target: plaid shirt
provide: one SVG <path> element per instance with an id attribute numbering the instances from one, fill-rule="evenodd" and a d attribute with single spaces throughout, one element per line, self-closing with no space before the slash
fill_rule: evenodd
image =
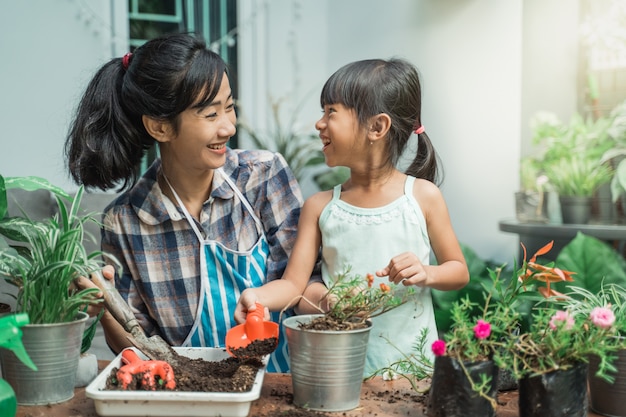
<path id="1" fill-rule="evenodd" d="M 105 209 L 102 250 L 115 256 L 122 265 L 123 270 L 120 276 L 116 276 L 116 287 L 129 304 L 147 334 L 159 334 L 169 343 L 175 346 L 181 345 L 189 333 L 194 322 L 200 296 L 200 243 L 182 211 L 163 194 L 157 180 L 161 170 L 161 161 L 157 160 L 132 189 L 124 193 Z M 267 280 L 281 278 L 296 237 L 296 227 L 303 199 L 297 182 L 282 155 L 262 150 L 228 150 L 223 170 L 233 181 L 252 206 L 261 222 L 270 247 Z M 247 251 L 257 242 L 259 236 L 255 222 L 227 182 L 219 175 L 214 175 L 210 197 L 203 205 L 200 221 L 196 223 L 207 239 L 217 240 L 229 249 Z"/>

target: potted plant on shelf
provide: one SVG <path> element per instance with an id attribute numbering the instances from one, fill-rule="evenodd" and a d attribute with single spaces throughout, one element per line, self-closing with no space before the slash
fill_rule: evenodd
<path id="1" fill-rule="evenodd" d="M 612 146 L 603 153 L 601 161 L 604 163 L 610 163 L 614 170 L 614 174 L 610 184 L 611 197 L 614 204 L 621 199 L 622 217 L 626 216 L 626 100 L 613 109 L 610 115 L 613 121 L 610 131 L 610 135 L 613 140 Z"/>
<path id="2" fill-rule="evenodd" d="M 343 411 L 353 409 L 358 406 L 363 378 L 369 335 L 372 324 L 371 318 L 384 313 L 403 304 L 413 292 L 412 288 L 381 283 L 378 287 L 372 285 L 374 279 L 369 274 L 365 277 L 351 274 L 349 268 L 338 276 L 328 292 L 331 307 L 328 312 L 319 314 L 291 316 L 283 321 L 289 348 L 293 391 L 293 403 L 297 406 L 314 410 L 333 411 Z"/>
<path id="3" fill-rule="evenodd" d="M 549 189 L 559 194 L 559 202 L 574 199 L 580 207 L 576 210 L 581 212 L 579 219 L 570 219 L 569 211 L 565 210 L 563 223 L 588 223 L 593 205 L 595 219 L 600 222 L 611 222 L 613 204 L 608 195 L 610 191 L 609 183 L 613 177 L 613 167 L 603 155 L 613 147 L 619 131 L 620 122 L 615 112 L 606 117 L 586 118 L 575 112 L 568 124 L 562 123 L 555 114 L 548 112 L 539 112 L 531 118 L 532 142 L 536 149 L 535 159 L 541 172 L 549 178 Z"/>
<path id="4" fill-rule="evenodd" d="M 548 196 L 546 188 L 547 178 L 542 172 L 540 161 L 533 157 L 528 156 L 521 159 L 520 170 L 520 179 L 521 189 L 515 194 L 516 214 L 517 220 L 522 223 L 547 223 L 549 219 L 548 216 Z"/>
<path id="5" fill-rule="evenodd" d="M 545 167 L 547 177 L 551 186 L 558 193 L 562 216 L 563 224 L 587 224 L 591 218 L 592 208 L 592 200 L 599 187 L 610 182 L 613 175 L 612 168 L 607 164 L 601 163 L 599 159 L 593 159 L 579 155 L 573 154 L 550 164 Z"/>
<path id="6" fill-rule="evenodd" d="M 87 253 L 83 245 L 86 222 L 98 222 L 92 214 L 78 215 L 84 188 L 79 188 L 73 199 L 64 191 L 39 177 L 15 177 L 5 178 L 0 175 L 0 275 L 9 283 L 17 288 L 16 313 L 28 313 L 30 324 L 23 327 L 23 344 L 38 369 L 36 372 L 26 367 L 9 351 L 0 352 L 4 378 L 14 387 L 18 403 L 30 405 L 56 403 L 68 400 L 74 395 L 76 373 L 87 316 L 82 310 L 89 304 L 102 301 L 95 297 L 99 289 L 78 290 L 72 286 L 73 280 L 80 276 L 89 276 L 103 266 L 102 252 Z M 55 216 L 39 221 L 32 220 L 26 216 L 7 217 L 7 189 L 11 188 L 21 188 L 28 191 L 43 189 L 50 191 L 56 197 L 58 212 Z"/>

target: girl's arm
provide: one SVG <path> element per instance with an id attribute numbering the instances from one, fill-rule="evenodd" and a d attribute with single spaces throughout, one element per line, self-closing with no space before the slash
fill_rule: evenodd
<path id="1" fill-rule="evenodd" d="M 328 291 L 328 289 L 323 282 L 314 282 L 307 286 L 298 304 L 295 308 L 296 314 L 319 314 L 328 311 L 328 306 L 326 302 L 322 302 Z"/>
<path id="2" fill-rule="evenodd" d="M 447 206 L 439 188 L 429 181 L 417 179 L 415 183 L 414 194 L 424 214 L 432 250 L 437 260 L 437 265 L 423 265 L 415 254 L 407 252 L 394 257 L 386 267 L 377 272 L 377 276 L 389 276 L 390 281 L 407 285 L 423 286 L 441 290 L 455 290 L 464 287 L 469 281 L 469 273 L 463 253 L 451 223 Z"/>
<path id="3" fill-rule="evenodd" d="M 268 282 L 260 287 L 247 289 L 242 292 L 235 311 L 235 320 L 244 323 L 247 312 L 255 309 L 255 303 L 258 302 L 267 307 L 272 311 L 278 311 L 296 305 L 306 288 L 315 265 L 321 243 L 321 237 L 318 225 L 318 220 L 322 209 L 329 200 L 327 192 L 322 192 L 310 197 L 303 205 L 299 220 L 297 237 L 282 278 Z"/>

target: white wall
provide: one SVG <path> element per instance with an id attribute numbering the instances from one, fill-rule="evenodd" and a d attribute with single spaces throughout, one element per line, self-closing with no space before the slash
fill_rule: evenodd
<path id="1" fill-rule="evenodd" d="M 120 0 L 104 1 L 55 0 L 29 0 L 25 1 L 3 1 L 0 5 L 0 83 L 0 118 L 3 127 L 2 131 L 0 157 L 0 173 L 4 176 L 34 175 L 43 177 L 69 190 L 76 188 L 69 179 L 64 163 L 63 147 L 72 113 L 87 82 L 97 68 L 112 56 L 113 48 L 124 47 L 124 38 L 112 39 L 110 18 L 113 4 L 120 4 Z"/>

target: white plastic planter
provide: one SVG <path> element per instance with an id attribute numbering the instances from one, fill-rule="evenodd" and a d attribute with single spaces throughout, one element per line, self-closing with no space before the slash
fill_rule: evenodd
<path id="1" fill-rule="evenodd" d="M 101 416 L 175 416 L 188 417 L 247 417 L 253 400 L 259 399 L 268 357 L 264 359 L 265 366 L 258 371 L 251 391 L 240 393 L 216 392 L 134 391 L 104 390 L 107 378 L 110 374 L 113 368 L 122 366 L 121 355 L 118 355 L 96 378 L 86 389 L 86 396 L 93 399 L 97 414 Z M 180 355 L 195 359 L 200 358 L 210 361 L 219 361 L 229 357 L 225 349 L 219 348 L 178 348 L 173 348 Z M 138 350 L 137 352 L 141 357 L 146 358 Z"/>

